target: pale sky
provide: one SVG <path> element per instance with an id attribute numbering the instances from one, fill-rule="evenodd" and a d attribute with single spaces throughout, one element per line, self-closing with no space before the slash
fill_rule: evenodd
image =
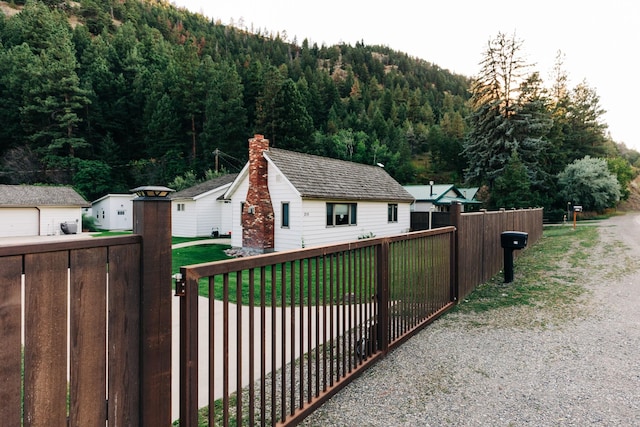
<path id="1" fill-rule="evenodd" d="M 623 142 L 629 147 L 640 151 L 639 115 L 640 93 L 637 72 L 640 48 L 640 0 L 540 0 L 536 2 L 520 2 L 512 0 L 446 0 L 430 1 L 408 0 L 367 1 L 353 0 L 327 0 L 310 2 L 303 0 L 172 0 L 173 4 L 197 12 L 226 24 L 243 22 L 244 27 L 258 29 L 268 33 L 286 32 L 289 41 L 296 39 L 299 44 L 306 38 L 312 43 L 331 45 L 342 42 L 353 45 L 360 41 L 367 45 L 383 45 L 470 77 L 478 73 L 479 65 L 488 42 L 500 32 L 515 36 L 523 41 L 523 54 L 539 73 L 547 85 L 551 84 L 550 72 L 559 49 L 565 55 L 564 68 L 568 75 L 571 89 L 583 80 L 600 96 L 600 106 L 608 112 L 603 117 L 615 142 Z"/>

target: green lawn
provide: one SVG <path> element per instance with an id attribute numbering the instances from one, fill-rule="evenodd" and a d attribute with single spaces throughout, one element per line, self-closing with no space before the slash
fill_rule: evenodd
<path id="1" fill-rule="evenodd" d="M 328 257 L 331 261 L 325 265 L 324 259 L 315 259 L 299 260 L 253 270 L 253 289 L 251 289 L 250 270 L 229 274 L 225 291 L 225 283 L 222 275 L 216 276 L 213 283 L 213 291 L 216 299 L 224 300 L 226 291 L 228 300 L 234 303 L 240 300 L 245 305 L 251 301 L 250 295 L 253 291 L 253 303 L 259 306 L 261 299 L 261 281 L 264 280 L 264 292 L 267 305 L 284 306 L 302 304 L 313 304 L 317 301 L 325 301 L 341 302 L 345 294 L 354 294 L 354 303 L 364 299 L 368 300 L 373 293 L 373 259 L 363 260 L 363 272 L 361 277 L 352 272 L 352 277 L 348 278 L 343 274 L 344 266 L 344 260 L 337 257 Z M 207 278 L 202 278 L 199 283 L 199 295 L 204 296 L 209 296 L 209 282 Z M 329 282 L 330 275 L 334 278 L 332 287 L 321 285 Z M 361 256 L 352 254 L 352 262 L 356 258 Z"/>
<path id="2" fill-rule="evenodd" d="M 584 266 L 593 264 L 592 254 L 594 245 L 598 244 L 599 238 L 597 227 L 583 225 L 574 230 L 571 226 L 558 226 L 545 228 L 542 238 L 535 244 L 525 250 L 514 262 L 515 280 L 511 283 L 503 284 L 503 273 L 499 273 L 486 283 L 481 284 L 466 298 L 457 305 L 455 310 L 464 313 L 477 313 L 509 307 L 529 307 L 534 310 L 543 310 L 557 313 L 557 317 L 571 314 L 571 309 L 586 291 L 580 279 Z"/>
<path id="3" fill-rule="evenodd" d="M 132 230 L 126 230 L 124 231 L 101 231 L 96 233 L 92 233 L 92 237 L 106 237 L 123 235 L 132 234 Z M 181 243 L 209 239 L 209 237 L 178 237 L 172 236 L 172 243 L 173 245 Z"/>
<path id="4" fill-rule="evenodd" d="M 224 250 L 229 249 L 230 245 L 210 244 L 204 244 L 200 245 L 188 246 L 183 248 L 173 249 L 172 254 L 172 274 L 178 273 L 181 266 L 230 259 L 224 252 Z"/>

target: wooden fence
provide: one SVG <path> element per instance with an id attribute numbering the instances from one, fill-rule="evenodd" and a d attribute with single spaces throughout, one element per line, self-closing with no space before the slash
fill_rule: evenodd
<path id="1" fill-rule="evenodd" d="M 485 282 L 498 273 L 504 266 L 504 251 L 501 245 L 501 233 L 505 231 L 520 231 L 528 233 L 528 246 L 533 245 L 542 235 L 542 228 L 543 209 L 502 210 L 498 211 L 484 211 L 459 214 L 459 205 L 454 205 L 452 210 L 451 223 L 458 229 L 457 238 L 458 287 L 459 298 L 463 298 L 474 290 L 477 285 Z M 513 255 L 517 256 L 521 251 L 516 250 Z"/>
<path id="2" fill-rule="evenodd" d="M 184 276 L 179 283 L 181 313 L 180 412 L 182 426 L 197 426 L 198 382 L 206 381 L 211 422 L 246 424 L 296 423 L 373 362 L 434 319 L 502 268 L 501 231 L 512 230 L 529 232 L 529 246 L 542 235 L 542 209 L 460 214 L 458 205 L 453 207 L 453 226 L 390 237 L 181 268 Z M 28 426 L 171 426 L 172 310 L 170 201 L 140 198 L 134 201 L 134 235 L 129 236 L 0 247 L 0 418 L 2 425 Z M 198 286 L 204 286 L 210 296 L 207 325 L 198 324 Z M 208 339 L 202 342 L 210 351 L 206 361 L 198 360 L 199 328 L 208 327 Z M 198 376 L 200 364 L 211 367 L 204 378 Z M 213 314 L 222 312 L 221 321 Z"/>
<path id="3" fill-rule="evenodd" d="M 106 419 L 121 420 L 124 425 L 137 419 L 139 400 L 138 387 L 127 387 L 125 381 L 135 384 L 139 376 L 138 340 L 139 322 L 139 287 L 131 286 L 131 278 L 139 279 L 140 236 L 129 236 L 51 244 L 35 244 L 10 248 L 0 248 L 0 296 L 2 316 L 0 356 L 1 363 L 0 416 L 3 425 L 20 426 L 68 425 L 76 426 L 104 424 Z M 24 389 L 21 380 L 21 368 L 24 354 Z M 24 420 L 21 409 L 21 395 L 24 395 Z"/>
<path id="4" fill-rule="evenodd" d="M 181 268 L 182 280 L 178 283 L 181 296 L 181 360 L 180 426 L 198 426 L 198 407 L 208 406 L 206 422 L 210 425 L 255 425 L 296 424 L 373 362 L 454 305 L 454 227 L 328 246 L 276 253 Z M 210 297 L 208 307 L 200 307 L 198 295 L 204 290 Z M 200 322 L 199 309 L 207 311 L 204 322 Z M 201 346 L 205 347 L 206 360 L 200 360 Z"/>
<path id="5" fill-rule="evenodd" d="M 0 403 L 0 424 L 8 426 L 170 426 L 171 372 L 171 259 L 170 204 L 169 200 L 137 200 L 134 204 L 135 234 L 129 236 L 71 240 L 0 246 Z"/>

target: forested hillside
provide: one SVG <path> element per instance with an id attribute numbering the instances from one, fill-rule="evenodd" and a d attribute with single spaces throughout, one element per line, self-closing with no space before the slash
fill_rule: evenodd
<path id="1" fill-rule="evenodd" d="M 191 171 L 197 179 L 216 168 L 236 173 L 247 159 L 247 140 L 255 133 L 262 133 L 277 147 L 371 164 L 380 163 L 402 184 L 440 182 L 486 184 L 485 174 L 468 172 L 483 165 L 470 163 L 469 136 L 477 132 L 477 102 L 472 104 L 472 80 L 466 76 L 456 75 L 439 66 L 383 46 L 352 45 L 320 46 L 263 30 L 227 26 L 156 0 L 83 0 L 76 2 L 50 0 L 4 3 L 0 17 L 0 178 L 1 183 L 70 183 L 89 200 L 145 184 L 165 185 Z M 587 105 L 592 94 L 583 88 L 583 110 L 577 109 L 576 97 L 563 98 L 566 121 L 550 116 L 535 136 L 547 144 L 547 158 L 537 166 L 545 169 L 546 185 L 555 185 L 553 178 L 567 164 L 586 155 L 613 157 L 636 163 L 639 153 L 621 149 L 606 136 L 606 126 L 583 126 L 588 120 L 599 120 L 597 106 Z M 559 202 L 552 197 L 535 201 L 548 207 Z M 530 82 L 531 91 L 540 90 L 535 82 Z M 580 112 L 597 117 L 577 117 Z"/>
<path id="2" fill-rule="evenodd" d="M 139 184 L 166 184 L 190 169 L 198 176 L 215 167 L 214 157 L 218 153 L 219 165 L 232 172 L 241 168 L 247 156 L 247 141 L 255 132 L 264 134 L 278 147 L 369 163 L 382 163 L 400 182 L 412 182 L 435 170 L 462 172 L 457 156 L 464 127 L 465 103 L 468 97 L 468 79 L 388 48 L 359 45 L 321 46 L 288 42 L 277 35 L 260 34 L 221 25 L 161 2 L 84 0 L 79 3 L 29 2 L 19 14 L 0 20 L 0 96 L 2 181 L 12 183 L 51 182 L 72 183 L 90 199 L 110 191 L 122 191 Z M 430 152 L 433 162 L 414 167 L 412 157 Z"/>

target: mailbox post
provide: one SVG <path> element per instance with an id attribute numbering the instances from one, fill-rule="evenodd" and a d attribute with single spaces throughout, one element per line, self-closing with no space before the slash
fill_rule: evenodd
<path id="1" fill-rule="evenodd" d="M 573 211 L 573 226 L 574 230 L 576 229 L 576 225 L 577 215 L 578 212 L 582 212 L 582 206 L 578 205 L 575 205 Z"/>
<path id="2" fill-rule="evenodd" d="M 504 250 L 504 283 L 509 283 L 513 281 L 513 253 L 514 249 L 522 249 L 526 247 L 528 238 L 528 233 L 516 231 L 506 231 L 501 233 L 501 244 Z"/>

